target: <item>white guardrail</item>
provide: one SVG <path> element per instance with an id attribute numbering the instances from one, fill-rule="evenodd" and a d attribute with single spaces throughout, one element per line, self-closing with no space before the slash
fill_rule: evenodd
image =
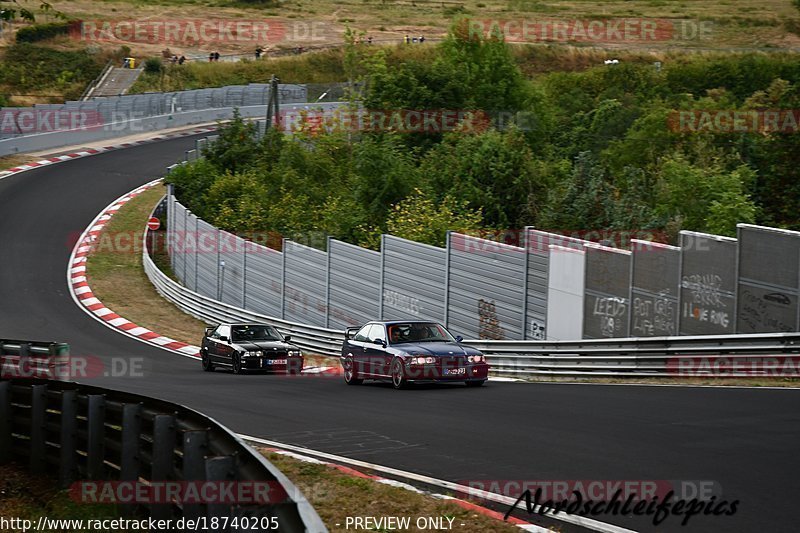
<path id="1" fill-rule="evenodd" d="M 578 377 L 589 375 L 593 377 L 700 377 L 704 376 L 753 377 L 779 375 L 784 369 L 800 371 L 800 332 L 715 336 L 686 336 L 565 341 L 521 341 L 465 340 L 464 344 L 480 349 L 486 354 L 495 375 L 523 377 L 545 376 Z M 166 275 L 154 263 L 148 252 L 147 230 L 145 230 L 143 257 L 144 270 L 158 292 L 185 312 L 208 323 L 233 322 L 266 322 L 274 325 L 284 334 L 291 335 L 293 343 L 313 353 L 334 357 L 339 357 L 345 331 L 291 322 L 253 312 L 209 298 L 188 289 Z"/>

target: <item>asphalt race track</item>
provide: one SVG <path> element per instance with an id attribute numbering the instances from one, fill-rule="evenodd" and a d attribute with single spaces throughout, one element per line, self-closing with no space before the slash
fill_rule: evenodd
<path id="1" fill-rule="evenodd" d="M 70 343 L 72 355 L 143 361 L 144 377 L 98 378 L 90 382 L 175 401 L 205 412 L 238 432 L 373 462 L 453 481 L 492 480 L 714 480 L 722 489 L 721 500 L 739 500 L 738 512 L 732 517 L 694 516 L 685 528 L 675 516 L 654 527 L 650 518 L 594 517 L 641 531 L 795 531 L 800 448 L 800 391 L 663 387 L 492 383 L 478 390 L 461 386 L 427 387 L 398 392 L 385 385 L 346 386 L 340 378 L 267 376 L 201 372 L 199 362 L 171 354 L 114 332 L 85 314 L 71 299 L 66 285 L 66 264 L 75 238 L 107 204 L 121 195 L 161 175 L 167 165 L 176 161 L 194 142 L 193 136 L 106 153 L 25 172 L 0 180 L 0 338 L 60 341 Z"/>

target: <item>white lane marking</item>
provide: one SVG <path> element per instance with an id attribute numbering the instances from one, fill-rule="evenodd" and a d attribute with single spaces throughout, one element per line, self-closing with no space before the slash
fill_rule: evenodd
<path id="1" fill-rule="evenodd" d="M 517 499 L 499 494 L 479 490 L 463 485 L 435 478 L 380 465 L 327 453 L 311 449 L 246 435 L 241 434 L 237 435 L 244 440 L 271 447 L 280 448 L 297 453 L 324 459 L 330 461 L 359 467 L 389 475 L 406 479 L 454 492 L 474 495 L 482 499 L 510 506 L 515 505 Z M 555 520 L 568 523 L 604 533 L 636 533 L 635 531 L 611 524 L 584 517 L 562 514 L 556 515 L 547 510 L 544 514 Z"/>

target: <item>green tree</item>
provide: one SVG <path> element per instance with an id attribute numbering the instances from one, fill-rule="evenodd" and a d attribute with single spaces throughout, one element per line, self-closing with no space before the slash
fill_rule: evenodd
<path id="1" fill-rule="evenodd" d="M 217 140 L 207 145 L 203 150 L 203 157 L 220 172 L 229 171 L 233 173 L 251 167 L 258 153 L 258 141 L 256 135 L 256 127 L 255 123 L 243 121 L 238 109 L 234 109 L 233 119 L 228 123 L 220 126 Z"/>
<path id="2" fill-rule="evenodd" d="M 413 158 L 396 139 L 391 137 L 375 138 L 366 137 L 354 147 L 353 173 L 349 184 L 354 198 L 364 211 L 366 224 L 378 228 L 383 228 L 389 208 L 410 194 L 418 181 L 418 172 Z"/>
<path id="3" fill-rule="evenodd" d="M 447 230 L 451 230 L 466 233 L 480 229 L 482 220 L 482 216 L 479 210 L 470 209 L 464 201 L 460 203 L 448 195 L 441 202 L 428 197 L 419 189 L 415 189 L 411 195 L 394 206 L 387 220 L 387 229 L 389 234 L 415 241 L 437 246 L 445 246 Z"/>
<path id="4" fill-rule="evenodd" d="M 593 230 L 613 227 L 616 218 L 617 202 L 614 188 L 606 177 L 606 171 L 590 152 L 581 152 L 575 159 L 572 175 L 567 183 L 560 187 L 551 190 L 551 199 L 542 215 L 542 226 L 560 230 L 569 230 L 588 229 Z"/>
<path id="5" fill-rule="evenodd" d="M 176 195 L 183 204 L 194 213 L 202 218 L 213 217 L 217 206 L 209 204 L 206 199 L 207 192 L 215 182 L 219 174 L 216 168 L 207 160 L 202 159 L 195 162 L 176 166 L 168 175 L 166 181 L 174 185 Z"/>
<path id="6" fill-rule="evenodd" d="M 738 222 L 753 221 L 757 208 L 750 198 L 748 192 L 755 180 L 755 172 L 746 165 L 741 165 L 731 171 L 727 171 L 718 162 L 700 167 L 688 162 L 683 156 L 678 155 L 666 160 L 661 168 L 658 178 L 656 197 L 656 212 L 665 221 L 675 221 L 684 229 L 699 231 L 723 231 L 728 234 L 735 230 L 736 218 Z"/>
<path id="7" fill-rule="evenodd" d="M 441 200 L 450 195 L 459 202 L 466 202 L 471 209 L 483 211 L 484 225 L 499 228 L 517 227 L 525 223 L 526 205 L 535 201 L 535 196 L 544 194 L 540 183 L 535 182 L 532 170 L 533 156 L 522 133 L 514 128 L 505 133 L 491 129 L 481 134 L 452 133 L 445 136 L 445 140 L 426 154 L 420 166 L 420 171 L 432 189 L 436 198 Z"/>
<path id="8" fill-rule="evenodd" d="M 205 198 L 208 207 L 205 219 L 217 227 L 232 232 L 256 232 L 269 228 L 269 215 L 268 210 L 270 205 L 265 190 L 254 172 L 250 171 L 237 174 L 226 172 L 218 177 L 209 188 Z"/>

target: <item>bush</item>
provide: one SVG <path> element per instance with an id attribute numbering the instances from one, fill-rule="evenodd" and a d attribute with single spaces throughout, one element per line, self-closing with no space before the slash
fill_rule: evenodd
<path id="1" fill-rule="evenodd" d="M 145 72 L 153 74 L 157 74 L 161 72 L 163 68 L 163 64 L 161 59 L 157 57 L 150 57 L 145 60 L 144 67 Z"/>
<path id="2" fill-rule="evenodd" d="M 18 30 L 15 38 L 17 43 L 32 43 L 52 38 L 61 35 L 65 35 L 69 33 L 71 25 L 69 22 L 53 22 L 55 23 L 37 24 L 24 27 Z"/>
<path id="3" fill-rule="evenodd" d="M 3 60 L 0 64 L 0 81 L 6 93 L 17 94 L 46 93 L 58 92 L 64 95 L 65 99 L 76 98 L 80 96 L 87 84 L 99 75 L 102 69 L 101 58 L 88 55 L 85 50 L 75 51 L 63 51 L 27 43 L 18 43 L 7 48 Z"/>

